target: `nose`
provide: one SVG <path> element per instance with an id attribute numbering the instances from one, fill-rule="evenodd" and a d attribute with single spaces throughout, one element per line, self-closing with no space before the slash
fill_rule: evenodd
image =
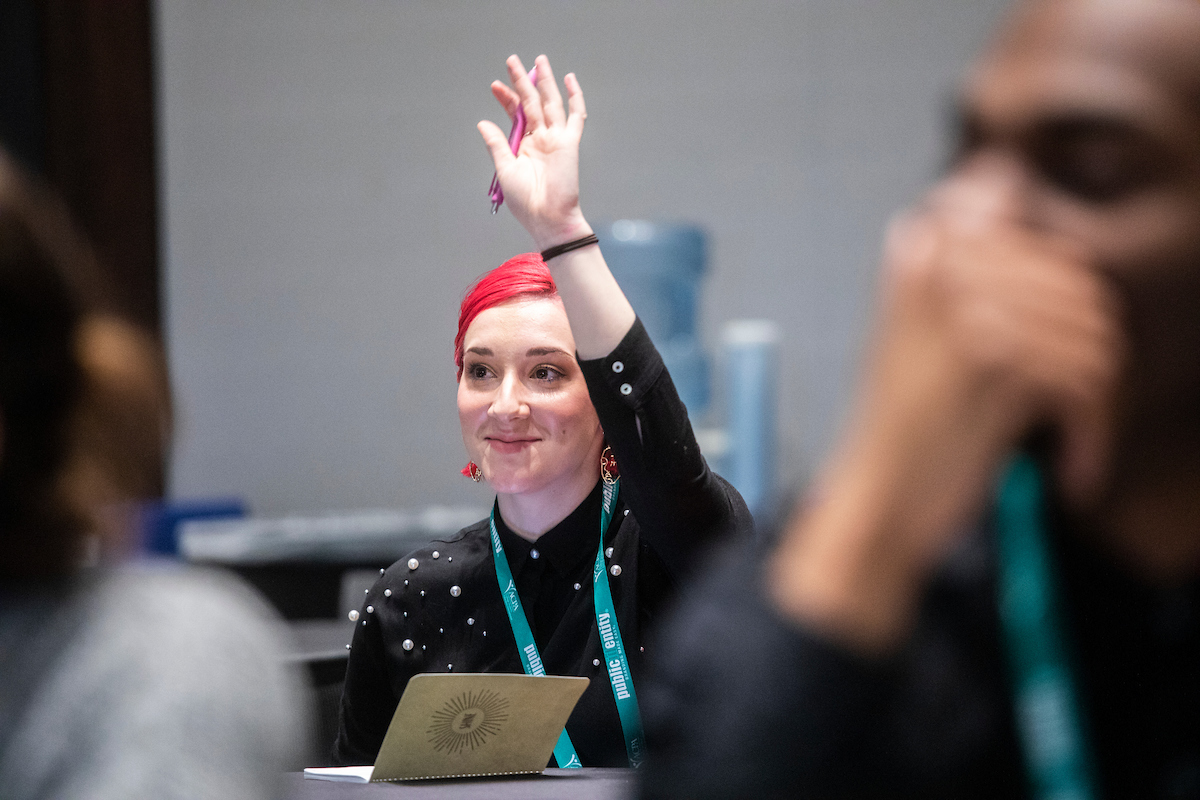
<path id="1" fill-rule="evenodd" d="M 510 372 L 502 379 L 493 396 L 488 412 L 491 417 L 498 420 L 506 420 L 518 419 L 528 416 L 529 412 L 525 388 L 515 373 Z"/>

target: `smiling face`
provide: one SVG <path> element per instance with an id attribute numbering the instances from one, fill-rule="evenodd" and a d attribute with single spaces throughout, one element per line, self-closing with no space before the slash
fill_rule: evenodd
<path id="1" fill-rule="evenodd" d="M 1191 0 L 1042 0 L 1025 4 L 969 77 L 964 94 L 959 153 L 940 189 L 962 184 L 992 197 L 992 206 L 1022 226 L 1074 243 L 1119 292 L 1132 353 L 1123 391 L 1126 442 L 1139 441 L 1142 449 L 1183 446 L 1200 452 L 1200 427 L 1195 423 L 1200 406 L 1200 231 L 1200 4 Z"/>
<path id="2" fill-rule="evenodd" d="M 530 495 L 542 492 L 577 494 L 581 488 L 590 490 L 599 478 L 599 456 L 604 436 L 575 355 L 575 344 L 563 305 L 557 297 L 517 298 L 479 313 L 469 326 L 463 341 L 463 372 L 459 382 L 457 401 L 463 437 L 470 458 L 480 466 L 486 479 L 500 494 Z"/>

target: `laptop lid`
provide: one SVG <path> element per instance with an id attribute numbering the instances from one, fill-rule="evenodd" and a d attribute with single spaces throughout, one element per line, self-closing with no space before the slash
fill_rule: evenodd
<path id="1" fill-rule="evenodd" d="M 539 773 L 545 769 L 568 717 L 590 681 L 585 677 L 542 676 L 480 673 L 419 674 L 411 678 L 398 705 L 376 760 L 370 781 L 380 781 Z"/>

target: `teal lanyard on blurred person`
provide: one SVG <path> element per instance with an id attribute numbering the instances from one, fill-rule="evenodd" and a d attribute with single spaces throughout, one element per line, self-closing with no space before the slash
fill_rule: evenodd
<path id="1" fill-rule="evenodd" d="M 1097 796 L 1092 762 L 1082 720 L 1074 676 L 1069 666 L 1060 617 L 1054 568 L 1045 529 L 1044 493 L 1039 467 L 1030 456 L 1022 454 L 1011 463 L 1000 481 L 996 509 L 999 611 L 1014 687 L 1014 713 L 1034 796 L 1042 800 L 1094 800 Z"/>
<path id="2" fill-rule="evenodd" d="M 596 617 L 601 644 L 605 654 L 604 664 L 614 696 L 625 740 L 630 767 L 639 767 L 644 758 L 644 735 L 635 691 L 609 585 L 604 553 L 604 537 L 612 517 L 619 488 L 619 480 L 611 484 L 604 482 L 599 545 L 593 573 L 593 592 Z M 520 599 L 495 522 L 494 508 L 489 522 L 496 573 L 510 624 L 526 675 L 546 675 L 545 670 Z M 554 755 L 559 767 L 576 768 L 583 766 L 564 727 L 554 750 Z"/>

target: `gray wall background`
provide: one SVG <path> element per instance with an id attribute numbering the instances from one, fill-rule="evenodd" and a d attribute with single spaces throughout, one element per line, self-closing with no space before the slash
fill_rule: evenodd
<path id="1" fill-rule="evenodd" d="M 505 209 L 492 218 L 484 192 L 493 171 L 474 124 L 483 117 L 508 125 L 487 89 L 508 54 L 548 54 L 558 73 L 577 72 L 590 109 L 582 156 L 582 202 L 590 220 L 641 218 L 700 223 L 710 234 L 710 268 L 702 310 L 704 339 L 714 346 L 722 322 L 737 317 L 770 317 L 782 324 L 780 447 L 784 473 L 797 476 L 812 470 L 835 437 L 853 381 L 868 318 L 882 228 L 891 213 L 918 195 L 945 159 L 948 112 L 957 80 L 1007 4 L 1007 0 L 804 0 L 797 2 L 405 2 L 390 0 L 159 0 L 157 7 L 166 335 L 180 413 L 170 489 L 175 497 L 242 494 L 260 514 L 487 501 L 487 492 L 457 474 L 465 459 L 457 422 L 451 345 L 462 291 L 475 276 L 532 245 Z"/>

